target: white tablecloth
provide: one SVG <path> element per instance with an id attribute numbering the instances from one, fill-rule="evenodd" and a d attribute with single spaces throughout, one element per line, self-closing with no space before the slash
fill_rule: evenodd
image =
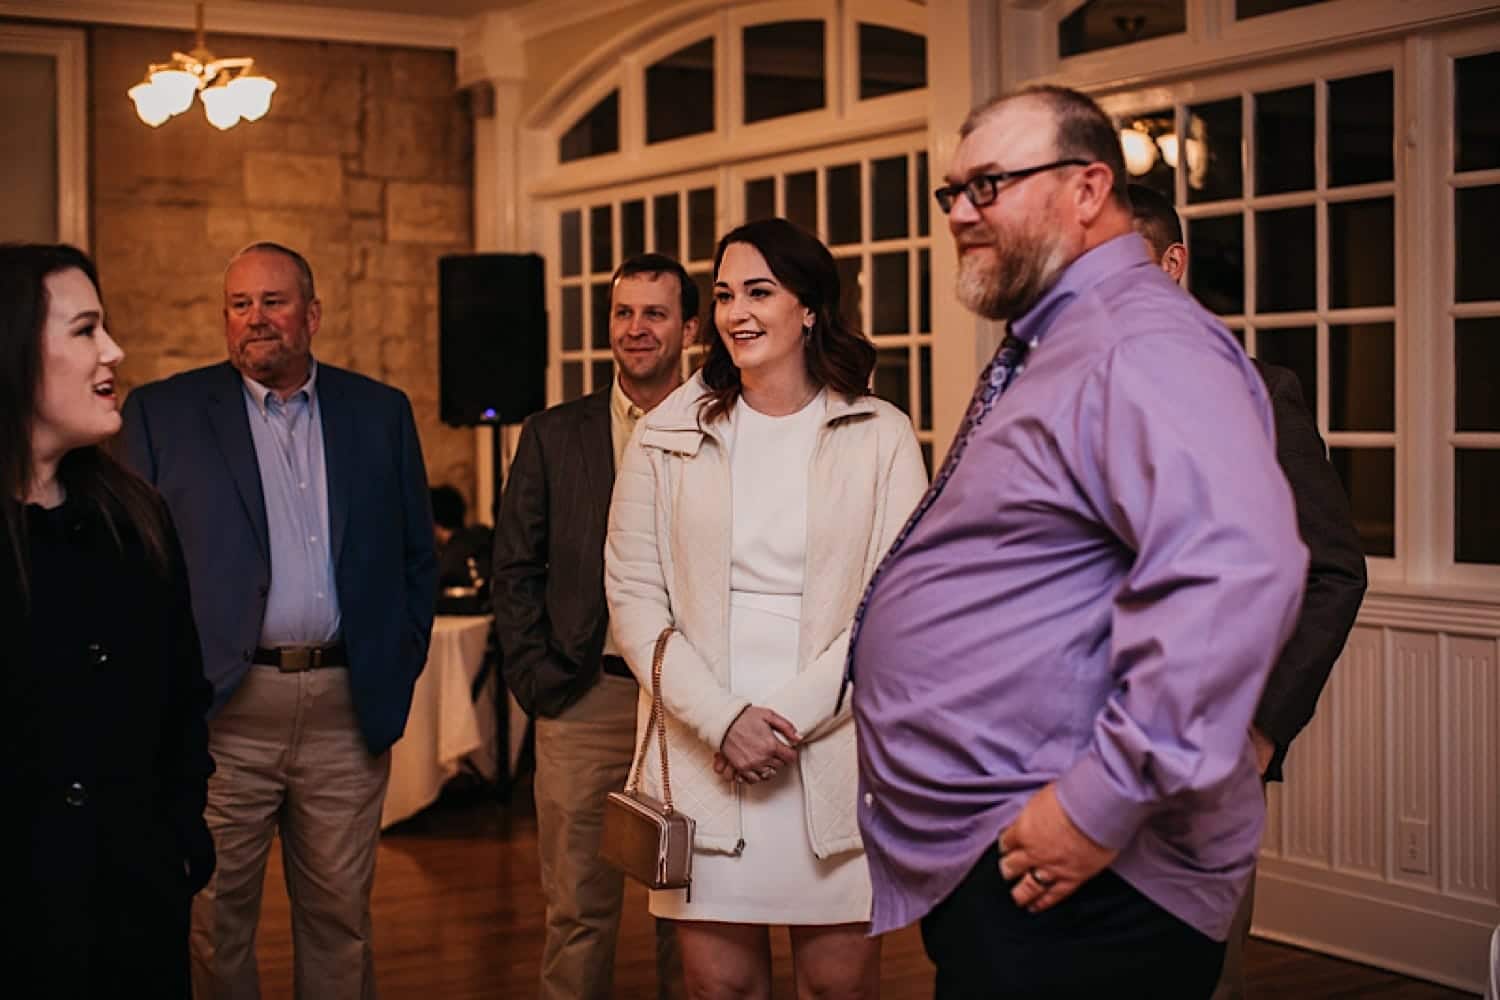
<path id="1" fill-rule="evenodd" d="M 392 747 L 390 781 L 382 815 L 382 829 L 417 813 L 437 799 L 445 783 L 460 772 L 467 761 L 487 779 L 495 779 L 498 759 L 496 715 L 493 696 L 502 680 L 493 672 L 475 701 L 471 696 L 472 686 L 481 669 L 490 623 L 489 616 L 438 616 L 435 620 L 427 663 L 414 688 L 411 710 L 403 737 Z M 506 762 L 513 773 L 525 731 L 527 718 L 507 692 L 509 737 Z"/>

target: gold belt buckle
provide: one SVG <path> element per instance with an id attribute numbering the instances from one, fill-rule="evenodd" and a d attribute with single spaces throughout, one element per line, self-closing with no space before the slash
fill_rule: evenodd
<path id="1" fill-rule="evenodd" d="M 297 647 L 280 647 L 279 652 L 279 658 L 278 669 L 282 672 L 298 672 L 310 669 L 316 665 L 321 650 L 315 647 L 299 646 Z"/>

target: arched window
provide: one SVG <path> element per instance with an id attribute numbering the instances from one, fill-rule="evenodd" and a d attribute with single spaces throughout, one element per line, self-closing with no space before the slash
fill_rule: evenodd
<path id="1" fill-rule="evenodd" d="M 618 152 L 620 147 L 619 91 L 615 89 L 587 112 L 560 137 L 558 155 L 559 162 L 566 162 Z"/>

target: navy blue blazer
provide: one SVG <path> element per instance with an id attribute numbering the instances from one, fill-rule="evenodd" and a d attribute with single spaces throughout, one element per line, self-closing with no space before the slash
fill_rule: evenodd
<path id="1" fill-rule="evenodd" d="M 354 705 L 364 740 L 373 755 L 384 751 L 403 733 L 414 683 L 425 664 L 435 606 L 437 571 L 425 468 L 409 401 L 401 391 L 332 365 L 318 363 L 317 390 L 323 429 L 332 551 Z M 205 674 L 215 688 L 210 717 L 227 702 L 247 672 L 260 634 L 271 578 L 267 516 L 240 374 L 227 361 L 136 388 L 125 402 L 122 458 L 164 495 L 179 533 L 188 565 L 193 609 L 203 650 Z"/>

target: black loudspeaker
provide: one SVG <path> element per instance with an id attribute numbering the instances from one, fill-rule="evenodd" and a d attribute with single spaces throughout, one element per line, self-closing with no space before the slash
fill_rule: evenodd
<path id="1" fill-rule="evenodd" d="M 439 264 L 440 298 L 440 417 L 451 426 L 518 423 L 546 406 L 547 336 L 543 260 L 536 254 L 474 254 L 441 257 Z"/>

